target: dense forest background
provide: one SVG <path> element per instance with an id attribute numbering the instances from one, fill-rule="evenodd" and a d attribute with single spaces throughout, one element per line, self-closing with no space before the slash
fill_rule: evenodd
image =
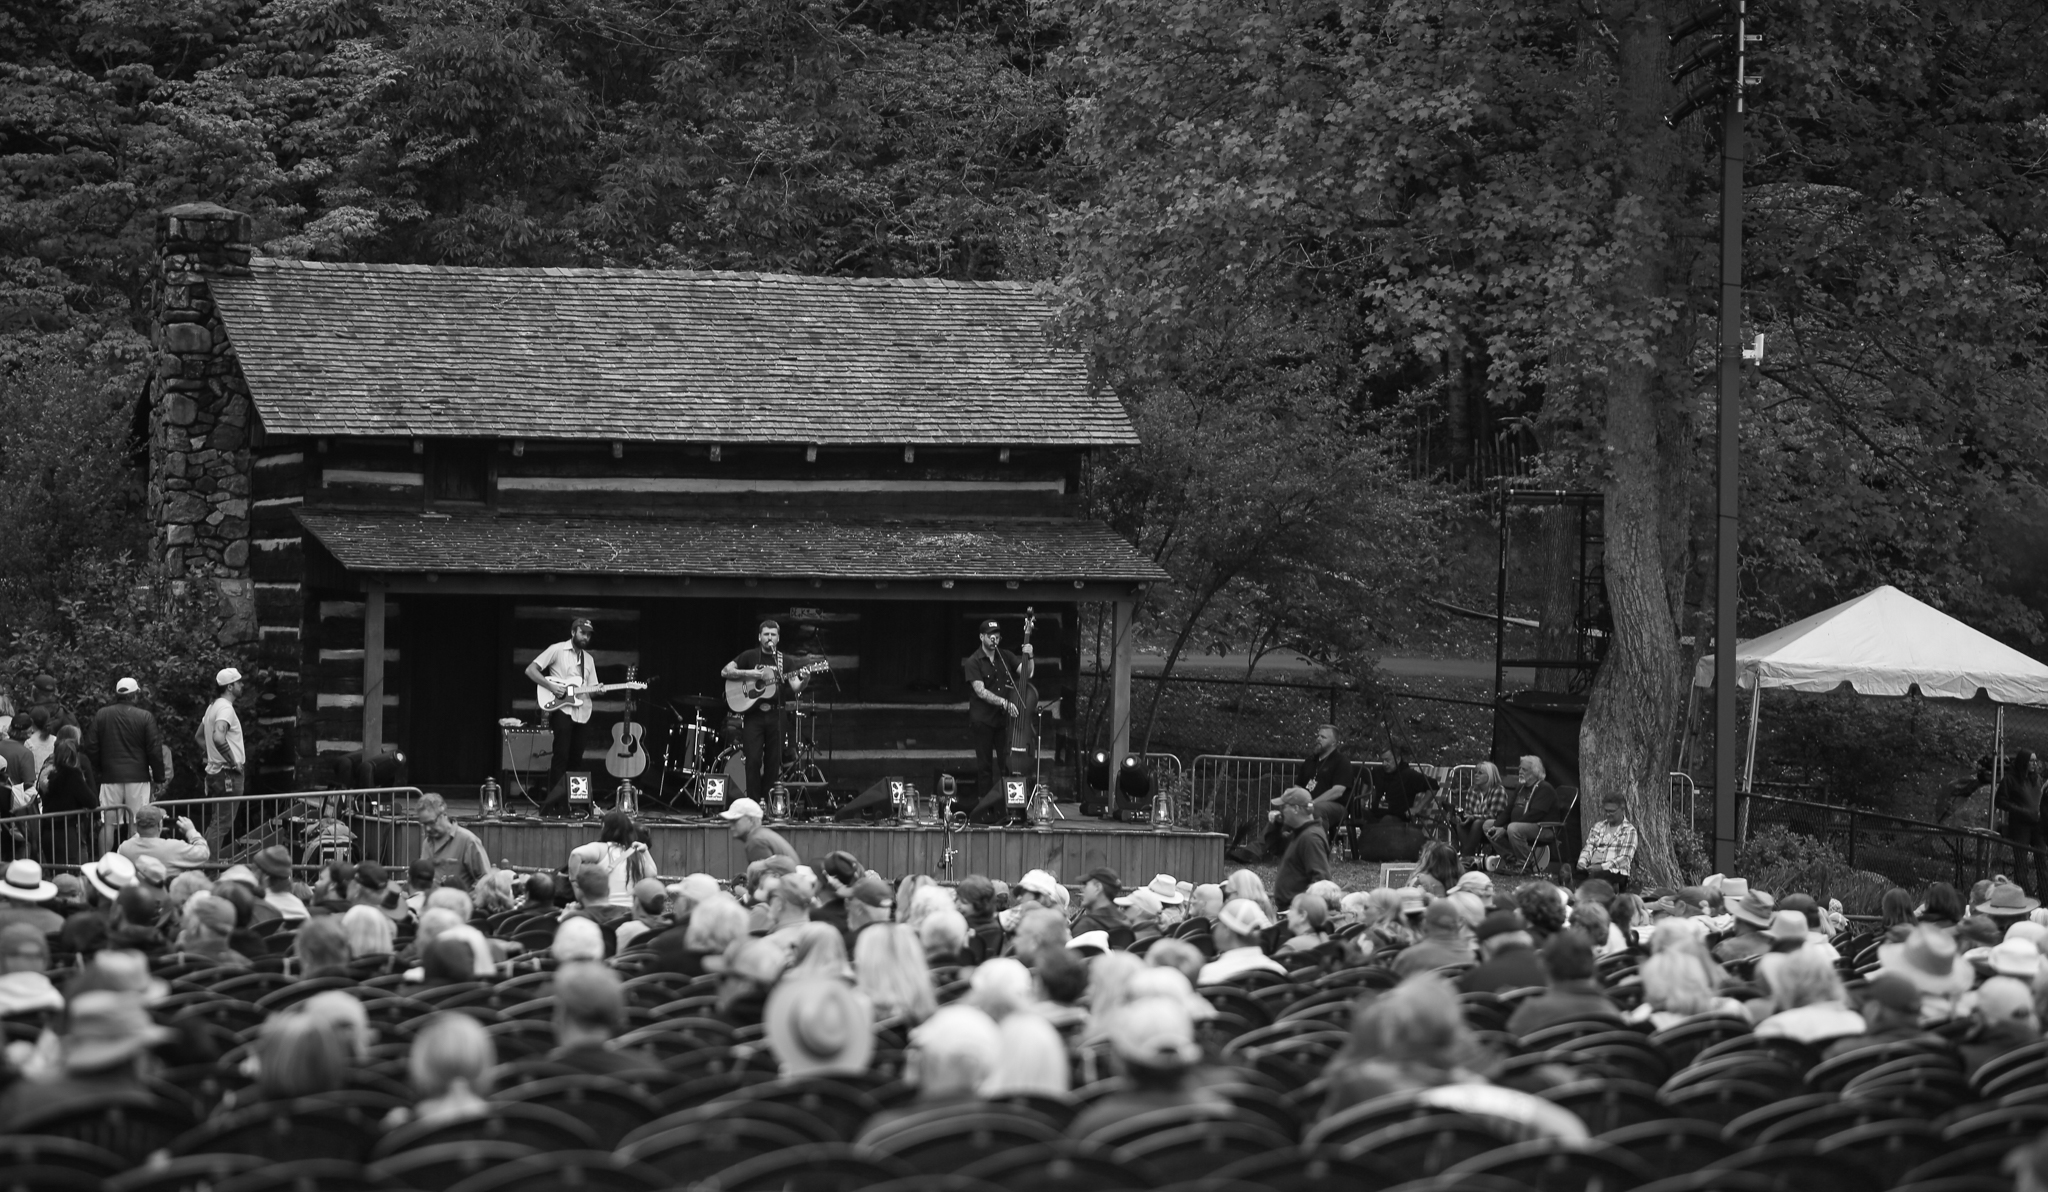
<path id="1" fill-rule="evenodd" d="M 1024 280 L 1060 302 L 1061 327 L 1129 406 L 1145 444 L 1104 461 L 1092 488 L 1100 510 L 1176 576 L 1143 610 L 1148 640 L 1166 650 L 1292 648 L 1348 672 L 1432 624 L 1431 594 L 1487 602 L 1479 491 L 1508 446 L 1520 472 L 1605 491 L 1619 654 L 1593 716 L 1625 785 L 1658 773 L 1697 629 L 1709 623 L 1716 110 L 1663 122 L 1710 70 L 1677 84 L 1669 32 L 1702 6 L 1673 0 L 1274 0 L 0 0 L 0 559 L 0 615 L 21 659 L 69 648 L 110 620 L 142 633 L 183 633 L 133 609 L 149 548 L 134 482 L 155 212 L 197 198 L 250 211 L 271 255 L 468 265 L 597 265 Z M 2040 359 L 2048 129 L 2044 13 L 2032 0 L 1775 0 L 1760 4 L 1748 199 L 1749 324 L 1770 346 L 1745 395 L 1744 628 L 1765 628 L 1886 581 L 2037 652 L 2046 612 Z M 205 645 L 188 635 L 162 646 L 182 658 Z"/>

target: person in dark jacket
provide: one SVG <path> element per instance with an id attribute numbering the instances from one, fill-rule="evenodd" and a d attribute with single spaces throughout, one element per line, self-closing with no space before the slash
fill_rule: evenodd
<path id="1" fill-rule="evenodd" d="M 1540 954 L 1549 975 L 1546 992 L 1520 1004 L 1505 1026 L 1508 1032 L 1521 1038 L 1556 1023 L 1601 1017 L 1620 1022 L 1622 1017 L 1616 1006 L 1604 993 L 1595 979 L 1595 957 L 1591 942 L 1576 928 L 1567 928 L 1552 935 Z"/>
<path id="2" fill-rule="evenodd" d="M 1070 935 L 1077 936 L 1090 931 L 1103 931 L 1109 936 L 1111 950 L 1117 950 L 1128 945 L 1133 936 L 1114 900 L 1123 893 L 1120 875 L 1111 869 L 1098 868 L 1089 872 L 1083 880 L 1079 902 L 1082 909 L 1070 926 Z"/>
<path id="3" fill-rule="evenodd" d="M 1521 757 L 1519 770 L 1520 788 L 1510 803 L 1505 824 L 1489 823 L 1485 831 L 1505 862 L 1519 865 L 1530 852 L 1539 824 L 1557 820 L 1560 811 L 1558 791 L 1547 780 L 1542 762 L 1532 755 Z M 1547 848 L 1537 859 L 1538 867 L 1547 867 L 1549 860 Z"/>
<path id="4" fill-rule="evenodd" d="M 970 936 L 966 950 L 970 963 L 978 964 L 988 959 L 1002 955 L 1005 942 L 1005 935 L 995 909 L 995 890 L 993 881 L 984 875 L 970 874 L 959 882 L 955 889 L 956 903 L 968 925 Z"/>
<path id="5" fill-rule="evenodd" d="M 1307 891 L 1310 885 L 1330 877 L 1330 844 L 1327 832 L 1313 808 L 1313 801 L 1306 790 L 1291 787 L 1274 803 L 1279 809 L 1279 829 L 1288 837 L 1275 880 L 1274 899 L 1277 906 L 1291 906 L 1295 896 Z"/>
<path id="6" fill-rule="evenodd" d="M 132 677 L 124 677 L 116 683 L 114 701 L 100 708 L 83 734 L 82 750 L 93 762 L 100 777 L 99 803 L 102 807 L 125 806 L 132 812 L 149 803 L 161 790 L 166 778 L 162 735 L 154 714 L 136 704 L 141 685 Z M 110 821 L 101 827 L 102 851 L 112 851 L 118 842 L 119 827 Z"/>
<path id="7" fill-rule="evenodd" d="M 1489 913 L 1477 927 L 1476 934 L 1482 959 L 1479 964 L 1459 976 L 1456 982 L 1461 992 L 1497 992 L 1542 986 L 1548 984 L 1548 972 L 1534 947 L 1533 938 L 1519 911 L 1506 908 Z"/>

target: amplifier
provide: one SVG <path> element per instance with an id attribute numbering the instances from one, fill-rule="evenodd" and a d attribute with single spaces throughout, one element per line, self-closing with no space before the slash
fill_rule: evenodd
<path id="1" fill-rule="evenodd" d="M 553 732 L 548 728 L 501 727 L 501 749 L 500 770 L 545 773 L 552 764 Z"/>

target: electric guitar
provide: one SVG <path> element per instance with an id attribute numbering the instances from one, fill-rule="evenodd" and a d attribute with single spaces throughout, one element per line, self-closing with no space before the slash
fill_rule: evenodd
<path id="1" fill-rule="evenodd" d="M 821 660 L 806 665 L 794 672 L 786 675 L 769 667 L 775 677 L 761 679 L 745 678 L 725 680 L 725 696 L 727 705 L 732 711 L 744 713 L 761 701 L 775 697 L 781 683 L 799 684 L 810 675 L 831 669 L 829 660 Z"/>
<path id="2" fill-rule="evenodd" d="M 612 742 L 606 758 L 606 768 L 610 775 L 623 779 L 640 776 L 645 770 L 647 759 L 642 743 L 644 726 L 634 721 L 634 701 L 629 686 L 621 722 L 612 726 Z M 626 679 L 630 685 L 635 679 L 636 667 L 628 666 Z"/>
<path id="3" fill-rule="evenodd" d="M 559 711 L 566 711 L 576 723 L 587 723 L 593 710 L 590 696 L 620 690 L 646 690 L 646 682 L 630 681 L 620 683 L 571 686 L 565 695 L 558 696 L 545 687 L 536 687 L 537 704 L 543 716 Z"/>

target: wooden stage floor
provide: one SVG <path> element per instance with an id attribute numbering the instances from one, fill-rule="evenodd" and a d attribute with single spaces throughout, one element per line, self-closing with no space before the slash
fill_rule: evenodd
<path id="1" fill-rule="evenodd" d="M 1064 809 L 1070 818 L 1043 829 L 978 827 L 950 834 L 937 827 L 796 822 L 771 825 L 808 862 L 842 849 L 891 880 L 919 871 L 949 883 L 974 872 L 1010 882 L 1035 867 L 1072 884 L 1095 867 L 1113 868 L 1127 884 L 1142 884 L 1161 872 L 1195 883 L 1220 882 L 1226 873 L 1225 835 L 1186 831 L 1153 832 L 1149 827 L 1079 817 L 1071 804 Z M 519 817 L 485 820 L 452 803 L 453 817 L 478 835 L 494 862 L 526 868 L 560 868 L 573 847 L 596 839 L 600 821 Z M 675 877 L 698 871 L 724 878 L 745 872 L 744 852 L 725 823 L 646 813 L 639 816 L 661 875 Z M 408 853 L 417 854 L 417 829 L 406 824 Z"/>

